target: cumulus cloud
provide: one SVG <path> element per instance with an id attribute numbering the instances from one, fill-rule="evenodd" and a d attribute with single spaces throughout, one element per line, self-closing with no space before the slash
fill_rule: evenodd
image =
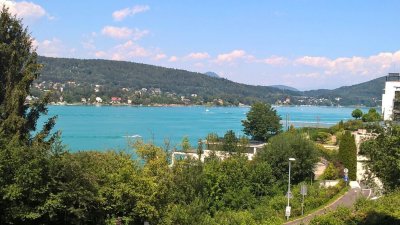
<path id="1" fill-rule="evenodd" d="M 121 61 L 123 60 L 126 61 L 132 61 L 139 58 L 143 58 L 150 57 L 155 54 L 153 54 L 150 50 L 148 50 L 141 46 L 131 40 L 129 40 L 124 43 L 120 44 L 117 45 L 108 50 L 99 50 L 94 53 L 95 57 Z"/>
<path id="2" fill-rule="evenodd" d="M 332 60 L 328 59 L 330 58 L 322 57 L 316 57 L 308 56 L 304 56 L 299 58 L 294 61 L 295 64 L 303 65 L 317 67 L 326 67 L 330 66 Z"/>
<path id="3" fill-rule="evenodd" d="M 7 0 L 0 0 L 0 7 L 6 6 L 12 14 L 16 15 L 21 18 L 32 20 L 38 19 L 42 17 L 47 16 L 48 19 L 53 19 L 46 11 L 43 7 L 39 5 L 32 2 L 22 1 L 19 2 Z"/>
<path id="4" fill-rule="evenodd" d="M 159 60 L 163 59 L 167 57 L 167 55 L 162 53 L 158 53 L 160 54 L 156 54 L 153 58 L 155 60 Z"/>
<path id="5" fill-rule="evenodd" d="M 188 54 L 185 58 L 187 59 L 200 60 L 209 58 L 211 56 L 206 52 L 195 52 L 197 53 L 192 53 Z"/>
<path id="6" fill-rule="evenodd" d="M 217 57 L 216 62 L 220 63 L 225 62 L 230 62 L 234 60 L 239 58 L 243 58 L 246 54 L 247 53 L 243 50 L 233 50 L 232 52 L 223 54 L 219 54 Z"/>
<path id="7" fill-rule="evenodd" d="M 278 65 L 286 65 L 290 62 L 289 61 L 287 58 L 278 56 L 271 56 L 271 57 L 261 60 L 261 62 L 265 63 L 265 64 L 277 66 Z"/>
<path id="8" fill-rule="evenodd" d="M 174 56 L 172 56 L 167 60 L 170 62 L 174 62 L 178 61 L 178 57 Z"/>
<path id="9" fill-rule="evenodd" d="M 149 33 L 149 31 L 147 30 L 140 30 L 136 28 L 132 29 L 125 27 L 121 27 L 107 26 L 102 29 L 102 34 L 109 37 L 117 39 L 129 39 L 138 40 L 140 39 Z"/>
<path id="10" fill-rule="evenodd" d="M 105 58 L 107 55 L 107 53 L 103 51 L 96 51 L 95 54 L 96 57 L 99 58 Z"/>
<path id="11" fill-rule="evenodd" d="M 53 39 L 48 39 L 41 41 L 36 40 L 32 40 L 32 44 L 34 48 L 36 48 L 39 55 L 51 57 L 61 57 L 69 55 L 71 55 L 71 53 L 74 53 L 73 49 L 67 49 L 62 42 L 62 41 L 56 38 L 51 38 Z"/>
<path id="12" fill-rule="evenodd" d="M 112 17 L 113 17 L 115 21 L 120 21 L 124 20 L 127 16 L 132 16 L 136 14 L 148 11 L 151 8 L 147 5 L 137 5 L 130 8 L 126 8 L 113 12 Z"/>
<path id="13" fill-rule="evenodd" d="M 363 75 L 367 76 L 382 75 L 388 72 L 389 69 L 400 63 L 400 50 L 395 52 L 383 52 L 367 57 L 361 57 L 357 56 L 349 57 L 340 57 L 335 59 L 331 59 L 326 57 L 321 57 L 305 56 L 295 59 L 294 62 L 295 65 L 302 65 L 316 68 L 323 69 L 323 73 L 327 75 L 344 74 Z"/>

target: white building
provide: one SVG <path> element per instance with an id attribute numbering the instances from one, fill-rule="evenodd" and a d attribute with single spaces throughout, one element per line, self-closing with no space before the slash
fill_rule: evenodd
<path id="1" fill-rule="evenodd" d="M 96 97 L 95 99 L 97 103 L 102 103 L 103 100 L 99 97 Z"/>
<path id="2" fill-rule="evenodd" d="M 396 93 L 397 93 L 398 96 L 400 93 L 400 74 L 398 73 L 388 73 L 390 74 L 386 77 L 385 90 L 384 88 L 385 93 L 382 96 L 382 112 L 384 120 L 392 120 L 394 115 L 393 116 L 394 111 L 393 111 Z"/>

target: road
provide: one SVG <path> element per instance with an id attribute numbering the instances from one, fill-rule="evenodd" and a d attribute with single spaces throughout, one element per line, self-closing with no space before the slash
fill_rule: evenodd
<path id="1" fill-rule="evenodd" d="M 334 210 L 340 206 L 348 207 L 352 207 L 353 205 L 360 196 L 364 195 L 366 194 L 360 190 L 363 190 L 359 187 L 353 187 L 348 191 L 341 197 L 334 202 L 324 207 L 324 208 L 314 212 L 301 218 L 285 223 L 283 224 L 288 225 L 307 224 L 312 220 L 315 216 L 324 214 L 332 210 Z"/>

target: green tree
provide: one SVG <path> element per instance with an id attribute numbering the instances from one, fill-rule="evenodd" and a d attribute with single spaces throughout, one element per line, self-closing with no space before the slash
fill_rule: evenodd
<path id="1" fill-rule="evenodd" d="M 363 112 L 359 109 L 354 109 L 356 110 L 353 110 L 351 114 L 353 118 L 358 119 L 362 117 L 363 116 Z"/>
<path id="2" fill-rule="evenodd" d="M 203 153 L 203 142 L 201 138 L 198 140 L 198 142 L 197 153 L 199 157 L 199 160 L 201 160 L 201 157 Z"/>
<path id="3" fill-rule="evenodd" d="M 181 143 L 182 149 L 184 152 L 188 152 L 186 151 L 190 150 L 191 147 L 189 138 L 187 137 L 189 136 L 184 136 L 184 138 L 183 138 Z"/>
<path id="4" fill-rule="evenodd" d="M 316 145 L 313 141 L 309 140 L 302 134 L 287 132 L 278 135 L 270 139 L 269 143 L 264 148 L 264 150 L 259 152 L 256 156 L 256 161 L 264 161 L 269 163 L 273 169 L 274 176 L 282 182 L 287 182 L 289 158 L 295 157 L 296 161 L 292 162 L 292 182 L 297 183 L 309 179 L 313 177 L 315 165 L 318 161 L 318 155 Z"/>
<path id="5" fill-rule="evenodd" d="M 244 126 L 244 133 L 251 136 L 253 140 L 262 141 L 267 141 L 271 137 L 277 134 L 281 131 L 282 126 L 280 123 L 281 118 L 277 114 L 276 110 L 269 105 L 264 103 L 259 102 L 254 104 L 253 104 L 250 110 L 247 114 L 247 119 L 242 121 L 242 125 Z"/>
<path id="6" fill-rule="evenodd" d="M 209 133 L 206 138 L 207 144 L 207 149 L 210 150 L 219 150 L 218 146 L 219 138 L 217 134 L 215 133 Z"/>
<path id="7" fill-rule="evenodd" d="M 230 130 L 229 130 L 225 133 L 222 146 L 223 151 L 227 152 L 230 154 L 232 154 L 234 151 L 235 153 L 238 146 L 238 139 L 235 134 L 234 131 Z"/>
<path id="8" fill-rule="evenodd" d="M 370 159 L 367 163 L 368 168 L 383 182 L 384 188 L 388 190 L 392 190 L 400 186 L 400 126 L 395 126 L 393 125 L 384 130 L 381 130 L 377 138 L 369 140 L 363 143 L 360 148 L 360 152 L 365 155 Z"/>
<path id="9" fill-rule="evenodd" d="M 52 155 L 51 146 L 57 135 L 49 135 L 55 123 L 55 118 L 50 118 L 38 132 L 36 128 L 38 118 L 43 114 L 47 113 L 46 103 L 48 102 L 48 97 L 29 105 L 25 104 L 25 99 L 30 93 L 30 88 L 34 80 L 38 78 L 41 67 L 37 62 L 37 55 L 32 45 L 32 39 L 29 33 L 20 20 L 10 14 L 7 8 L 3 7 L 0 12 L 0 224 L 38 224 L 48 218 L 44 210 L 49 193 L 48 187 L 51 180 L 49 173 Z"/>
<path id="10" fill-rule="evenodd" d="M 357 168 L 357 149 L 354 136 L 348 131 L 346 131 L 342 136 L 339 145 L 339 149 L 338 156 L 339 160 L 343 165 L 343 166 L 349 170 L 348 175 L 350 180 L 356 180 Z"/>
<path id="11" fill-rule="evenodd" d="M 377 122 L 381 120 L 381 115 L 377 112 L 375 108 L 370 108 L 372 109 L 369 109 L 368 113 L 363 115 L 362 118 L 363 122 Z"/>
<path id="12" fill-rule="evenodd" d="M 237 144 L 236 152 L 239 154 L 246 153 L 249 146 L 250 140 L 249 141 L 248 137 L 243 135 L 243 136 L 240 137 L 238 141 L 238 146 Z"/>

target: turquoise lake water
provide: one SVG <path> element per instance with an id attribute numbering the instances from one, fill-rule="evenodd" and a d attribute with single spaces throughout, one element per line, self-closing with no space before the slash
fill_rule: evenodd
<path id="1" fill-rule="evenodd" d="M 93 149 L 94 150 L 119 149 L 126 149 L 129 138 L 133 139 L 139 137 L 147 141 L 152 141 L 158 145 L 163 145 L 165 139 L 170 140 L 171 146 L 178 145 L 184 136 L 188 136 L 193 146 L 197 146 L 197 139 L 204 138 L 209 133 L 214 132 L 221 136 L 228 130 L 232 130 L 238 135 L 243 134 L 241 122 L 245 117 L 250 107 L 204 107 L 200 106 L 186 107 L 141 107 L 119 106 L 49 106 L 49 116 L 58 115 L 55 130 L 62 130 L 62 140 L 72 151 Z M 351 113 L 354 108 L 346 107 L 331 107 L 299 106 L 297 107 L 276 107 L 277 111 L 284 121 L 288 114 L 290 123 L 297 127 L 306 126 L 312 126 L 327 127 L 335 124 L 341 120 L 351 119 Z M 286 122 L 282 121 L 285 127 Z M 362 110 L 366 112 L 367 108 Z"/>

